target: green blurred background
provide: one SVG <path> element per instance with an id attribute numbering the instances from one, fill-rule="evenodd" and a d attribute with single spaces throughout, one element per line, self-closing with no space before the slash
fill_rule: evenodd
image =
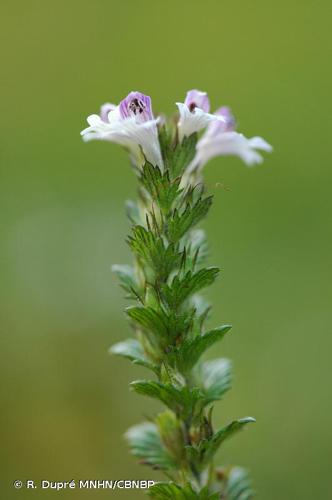
<path id="1" fill-rule="evenodd" d="M 257 424 L 227 444 L 220 455 L 220 462 L 246 465 L 251 471 L 259 498 L 266 500 L 325 500 L 331 497 L 330 474 L 331 458 L 331 342 L 330 330 L 331 206 L 330 136 L 328 127 L 331 81 L 328 1 L 168 1 L 48 1 L 3 3 L 1 19 L 1 236 L 1 364 L 2 498 L 53 499 L 54 490 L 17 491 L 11 486 L 14 479 L 54 480 L 144 478 L 158 479 L 158 474 L 140 466 L 129 456 L 122 435 L 127 428 L 160 407 L 127 391 L 130 380 L 144 376 L 146 371 L 107 354 L 109 345 L 129 335 L 122 293 L 110 271 L 110 264 L 131 262 L 124 240 L 128 229 L 123 207 L 125 199 L 135 196 L 135 179 L 123 150 L 108 143 L 82 144 L 79 134 L 87 115 L 98 110 L 103 101 L 117 102 L 131 90 L 140 90 L 152 96 L 155 111 L 175 112 L 174 101 L 182 100 L 188 88 L 208 90 L 214 107 L 228 103 L 238 118 L 239 128 L 249 136 L 260 134 L 276 147 L 263 165 L 249 170 L 237 159 L 216 159 L 205 169 L 206 181 L 216 200 L 206 227 L 211 243 L 211 263 L 222 266 L 223 276 L 208 294 L 215 304 L 212 327 L 223 321 L 232 322 L 235 330 L 214 354 L 232 357 L 236 376 L 233 390 L 218 407 L 214 417 L 218 423 L 249 414 L 257 417 Z M 138 491 L 74 490 L 57 494 L 65 498 L 145 498 Z"/>

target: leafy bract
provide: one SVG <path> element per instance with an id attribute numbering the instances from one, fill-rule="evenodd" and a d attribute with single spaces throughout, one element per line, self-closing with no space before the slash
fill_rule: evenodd
<path id="1" fill-rule="evenodd" d="M 138 380 L 131 383 L 131 386 L 137 393 L 148 396 L 152 398 L 157 399 L 163 403 L 169 408 L 186 420 L 194 411 L 195 404 L 202 398 L 202 393 L 200 389 L 196 387 L 190 389 L 186 386 L 182 387 L 177 387 L 171 383 L 162 383 L 157 381 L 147 380 Z"/>
<path id="2" fill-rule="evenodd" d="M 210 361 L 204 362 L 201 369 L 201 375 L 205 404 L 208 404 L 220 399 L 231 387 L 232 378 L 231 363 L 228 359 L 220 358 Z"/>
<path id="3" fill-rule="evenodd" d="M 170 177 L 168 169 L 163 174 L 159 168 L 160 167 L 154 167 L 151 163 L 146 162 L 142 169 L 141 178 L 141 182 L 150 195 L 152 199 L 156 201 L 162 210 L 167 213 L 171 208 L 178 195 L 180 181 L 180 177 L 172 181 Z"/>
<path id="4" fill-rule="evenodd" d="M 135 339 L 127 339 L 126 341 L 120 342 L 110 347 L 110 353 L 124 357 L 131 360 L 135 364 L 143 366 L 150 369 L 158 374 L 158 366 L 156 365 L 148 358 L 143 349 L 141 342 Z"/>
<path id="5" fill-rule="evenodd" d="M 222 340 L 226 333 L 231 329 L 231 325 L 223 325 L 219 327 L 207 332 L 203 335 L 199 335 L 192 339 L 185 340 L 182 345 L 178 349 L 176 354 L 178 367 L 183 372 L 187 372 L 193 368 L 193 367 L 198 361 L 204 352 L 218 341 Z"/>
<path id="6" fill-rule="evenodd" d="M 155 274 L 158 280 L 165 281 L 173 269 L 179 266 L 181 259 L 181 255 L 173 244 L 165 244 L 163 238 L 157 235 L 151 230 L 149 230 L 140 225 L 135 225 L 132 230 L 134 234 L 128 238 L 129 245 L 132 250 Z"/>
<path id="7" fill-rule="evenodd" d="M 130 428 L 126 434 L 126 438 L 130 446 L 133 455 L 139 457 L 142 464 L 150 465 L 154 468 L 159 469 L 173 469 L 177 465 L 172 456 L 162 442 L 156 425 L 150 422 L 146 422 Z"/>
<path id="8" fill-rule="evenodd" d="M 172 217 L 168 223 L 168 229 L 167 233 L 170 241 L 176 243 L 192 228 L 206 216 L 212 204 L 213 196 L 208 196 L 204 198 L 200 197 L 192 206 L 189 202 L 186 206 L 184 210 L 175 209 Z"/>
<path id="9" fill-rule="evenodd" d="M 148 493 L 149 496 L 157 500 L 218 500 L 221 496 L 217 493 L 210 493 L 208 488 L 204 487 L 203 489 L 198 492 L 195 491 L 190 483 L 188 483 L 183 486 L 181 486 L 173 482 L 167 483 L 158 483 L 149 488 Z"/>
<path id="10" fill-rule="evenodd" d="M 191 295 L 196 293 L 203 288 L 212 284 L 215 280 L 219 273 L 219 269 L 215 267 L 211 267 L 202 269 L 196 272 L 188 271 L 181 279 L 177 276 L 174 277 L 170 285 L 165 284 L 161 286 L 161 296 L 164 303 L 171 309 L 176 309 L 180 307 L 184 301 L 190 297 Z"/>

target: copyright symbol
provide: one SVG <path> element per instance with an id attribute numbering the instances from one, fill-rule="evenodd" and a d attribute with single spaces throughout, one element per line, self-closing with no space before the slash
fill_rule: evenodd
<path id="1" fill-rule="evenodd" d="M 18 489 L 22 488 L 23 483 L 21 482 L 23 481 L 17 480 L 15 482 L 14 480 L 14 484 L 13 482 L 15 488 Z"/>

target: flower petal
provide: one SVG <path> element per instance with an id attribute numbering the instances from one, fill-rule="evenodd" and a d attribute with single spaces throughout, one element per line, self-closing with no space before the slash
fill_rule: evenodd
<path id="1" fill-rule="evenodd" d="M 187 92 L 186 98 L 184 103 L 188 107 L 190 111 L 192 111 L 196 108 L 201 108 L 204 112 L 208 113 L 210 110 L 210 104 L 208 96 L 206 92 L 203 92 L 195 89 Z"/>
<path id="2" fill-rule="evenodd" d="M 272 147 L 263 139 L 260 137 L 256 137 L 249 139 L 242 134 L 235 132 L 225 132 L 213 136 L 206 133 L 197 144 L 197 152 L 195 158 L 189 166 L 187 171 L 192 172 L 197 169 L 201 169 L 209 160 L 217 156 L 223 156 L 234 155 L 239 157 L 249 166 L 263 162 L 263 157 L 255 150 L 260 149 L 266 151 L 272 151 Z"/>
<path id="3" fill-rule="evenodd" d="M 149 121 L 154 119 L 152 111 L 151 98 L 148 96 L 136 91 L 129 93 L 127 97 L 121 101 L 119 105 L 120 115 L 122 119 L 135 118 L 139 122 L 144 122 Z"/>
<path id="4" fill-rule="evenodd" d="M 201 109 L 197 107 L 191 112 L 186 104 L 182 103 L 176 103 L 180 114 L 180 118 L 178 124 L 179 139 L 181 142 L 184 137 L 188 137 L 194 133 L 206 127 L 213 121 L 220 121 L 224 122 L 225 118 L 221 115 L 215 115 L 205 112 Z"/>

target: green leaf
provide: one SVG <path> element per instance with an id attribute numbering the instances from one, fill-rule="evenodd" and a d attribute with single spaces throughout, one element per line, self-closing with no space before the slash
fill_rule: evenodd
<path id="1" fill-rule="evenodd" d="M 161 337 L 167 340 L 168 338 L 168 327 L 167 316 L 162 312 L 158 312 L 150 306 L 146 307 L 140 306 L 131 306 L 126 309 L 126 313 L 130 318 L 144 328 L 144 330 L 153 333 L 157 337 Z"/>
<path id="2" fill-rule="evenodd" d="M 252 490 L 251 483 L 249 476 L 246 470 L 242 468 L 238 467 L 233 467 L 230 472 L 228 476 L 227 484 L 225 493 L 228 500 L 248 500 L 254 497 L 254 491 Z"/>
<path id="3" fill-rule="evenodd" d="M 222 397 L 231 387 L 232 378 L 231 363 L 228 359 L 221 358 L 203 363 L 201 370 L 201 377 L 203 384 L 203 389 L 205 404 L 208 404 L 214 401 L 222 399 Z"/>
<path id="4" fill-rule="evenodd" d="M 167 124 L 162 125 L 164 126 L 159 127 L 159 141 L 162 154 L 164 162 L 165 169 L 169 169 L 170 163 L 172 159 L 174 148 L 172 144 L 174 136 L 173 132 L 172 127 L 167 126 Z"/>
<path id="5" fill-rule="evenodd" d="M 161 309 L 157 311 L 153 308 L 149 306 L 133 306 L 127 308 L 126 311 L 127 315 L 135 322 L 143 328 L 145 332 L 153 334 L 153 337 L 149 336 L 150 341 L 155 340 L 161 346 L 165 348 L 173 346 L 175 342 L 181 335 L 185 336 L 192 324 L 195 309 L 189 309 L 181 314 L 177 314 L 172 311 L 168 314 Z"/>
<path id="6" fill-rule="evenodd" d="M 133 235 L 128 238 L 129 245 L 133 252 L 139 257 L 153 270 L 156 275 L 158 280 L 165 281 L 172 270 L 179 266 L 181 259 L 181 255 L 173 244 L 166 246 L 162 238 L 156 235 L 151 231 L 144 228 L 143 226 L 138 225 L 133 227 Z"/>
<path id="7" fill-rule="evenodd" d="M 163 211 L 168 212 L 171 208 L 173 203 L 182 190 L 179 190 L 180 178 L 174 180 L 170 180 L 168 169 L 163 174 L 159 168 L 160 167 L 155 167 L 147 161 L 142 169 L 141 182 L 152 198 L 160 207 Z"/>
<path id="8" fill-rule="evenodd" d="M 173 459 L 178 465 L 180 468 L 182 465 L 185 453 L 184 444 L 184 437 L 182 429 L 182 423 L 172 411 L 167 410 L 157 415 L 156 420 L 156 424 L 158 428 L 160 437 L 162 442 L 167 449 L 169 454 L 173 457 Z"/>
<path id="9" fill-rule="evenodd" d="M 218 341 L 222 340 L 225 334 L 231 329 L 231 325 L 223 325 L 208 332 L 203 335 L 198 336 L 193 339 L 189 339 L 185 341 L 182 346 L 178 348 L 177 355 L 177 363 L 180 371 L 184 372 L 188 372 L 198 361 L 204 352 Z"/>
<path id="10" fill-rule="evenodd" d="M 168 236 L 171 242 L 177 242 L 192 228 L 200 221 L 206 216 L 212 204 L 213 196 L 209 196 L 205 198 L 198 198 L 194 205 L 187 204 L 184 210 L 179 210 L 175 209 L 173 213 L 173 217 L 169 220 L 168 227 Z"/>
<path id="11" fill-rule="evenodd" d="M 181 143 L 178 143 L 174 150 L 169 163 L 171 172 L 174 177 L 182 175 L 187 167 L 193 159 L 195 155 L 196 151 L 197 137 L 197 132 L 187 137 L 184 138 Z"/>
<path id="12" fill-rule="evenodd" d="M 169 483 L 158 483 L 149 488 L 148 495 L 153 498 L 159 500 L 196 500 L 199 498 L 196 492 L 192 488 L 189 482 L 183 487 L 176 484 L 176 483 L 171 482 Z"/>
<path id="13" fill-rule="evenodd" d="M 130 360 L 135 364 L 143 366 L 150 369 L 156 373 L 158 373 L 159 369 L 156 365 L 152 363 L 146 355 L 139 341 L 135 339 L 128 339 L 125 341 L 121 342 L 114 345 L 110 348 L 109 352 L 116 355 L 124 357 Z"/>
<path id="14" fill-rule="evenodd" d="M 177 276 L 175 276 L 170 286 L 166 284 L 161 287 L 161 295 L 164 302 L 171 309 L 177 309 L 189 296 L 210 285 L 214 282 L 219 273 L 219 269 L 215 267 L 202 269 L 196 272 L 188 271 L 182 279 Z"/>
<path id="15" fill-rule="evenodd" d="M 181 486 L 173 482 L 168 483 L 158 483 L 149 488 L 148 495 L 155 499 L 160 500 L 217 500 L 221 497 L 219 493 L 209 493 L 208 487 L 204 487 L 199 493 L 195 491 L 190 483 L 188 483 L 183 486 Z"/>
<path id="16" fill-rule="evenodd" d="M 204 442 L 202 442 L 201 451 L 204 457 L 204 463 L 207 463 L 214 455 L 225 440 L 233 436 L 234 434 L 243 429 L 243 427 L 249 423 L 254 423 L 255 419 L 251 417 L 244 417 L 246 418 L 239 419 L 232 422 L 215 433 L 214 433 L 212 437 Z"/>
<path id="17" fill-rule="evenodd" d="M 150 422 L 146 422 L 133 427 L 128 430 L 125 436 L 130 446 L 132 454 L 142 459 L 142 463 L 151 466 L 156 469 L 166 470 L 178 467 L 176 463 L 162 442 L 156 425 Z"/>
<path id="18" fill-rule="evenodd" d="M 185 420 L 193 413 L 195 404 L 202 398 L 202 394 L 199 388 L 192 388 L 190 389 L 186 386 L 179 388 L 169 382 L 164 384 L 160 382 L 148 380 L 136 380 L 129 385 L 139 394 L 151 397 L 159 400 Z"/>

